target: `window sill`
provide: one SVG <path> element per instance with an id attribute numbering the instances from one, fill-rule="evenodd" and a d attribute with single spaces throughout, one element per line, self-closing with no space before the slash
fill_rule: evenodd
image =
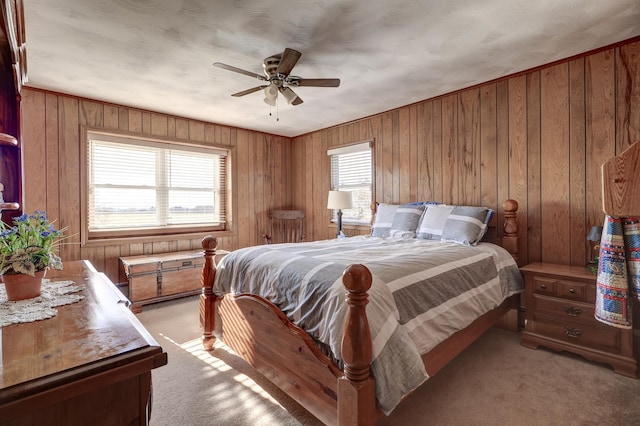
<path id="1" fill-rule="evenodd" d="M 363 224 L 355 223 L 342 223 L 342 229 L 345 234 L 350 236 L 357 235 L 362 235 L 369 234 L 371 229 L 371 225 L 362 223 Z M 331 229 L 337 229 L 337 223 L 331 222 L 328 227 Z"/>
<path id="2" fill-rule="evenodd" d="M 182 240 L 201 239 L 206 236 L 221 237 L 229 237 L 235 234 L 229 230 L 223 231 L 199 232 L 192 233 L 157 235 L 126 237 L 102 238 L 97 238 L 83 241 L 81 245 L 83 247 L 96 247 L 108 245 L 116 245 L 136 243 L 148 243 L 172 241 Z"/>

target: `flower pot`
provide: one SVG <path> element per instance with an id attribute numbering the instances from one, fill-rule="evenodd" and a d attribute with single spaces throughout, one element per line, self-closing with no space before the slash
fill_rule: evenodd
<path id="1" fill-rule="evenodd" d="M 40 296 L 42 280 L 46 272 L 46 270 L 35 272 L 35 278 L 27 274 L 6 274 L 2 276 L 3 281 L 5 285 L 8 300 L 13 301 L 28 299 Z"/>

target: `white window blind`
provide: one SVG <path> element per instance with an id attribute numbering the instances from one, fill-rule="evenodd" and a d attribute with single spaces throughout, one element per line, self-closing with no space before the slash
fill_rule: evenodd
<path id="1" fill-rule="evenodd" d="M 351 191 L 353 200 L 353 209 L 343 210 L 343 221 L 348 222 L 370 222 L 371 218 L 372 186 L 372 151 L 370 142 L 366 142 L 335 148 L 328 150 L 331 162 L 331 180 L 332 190 Z M 336 212 L 334 212 L 334 219 L 336 219 Z"/>
<path id="2" fill-rule="evenodd" d="M 221 149 L 169 143 L 88 132 L 87 164 L 88 193 L 87 200 L 87 221 L 89 233 L 105 231 L 179 228 L 204 226 L 219 227 L 225 224 L 225 185 L 227 151 Z"/>

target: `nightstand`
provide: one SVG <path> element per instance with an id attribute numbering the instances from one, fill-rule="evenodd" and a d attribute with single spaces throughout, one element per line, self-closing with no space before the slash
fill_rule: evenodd
<path id="1" fill-rule="evenodd" d="M 546 263 L 533 263 L 520 268 L 525 281 L 525 307 L 526 317 L 525 328 L 522 334 L 522 345 L 531 348 L 542 346 L 559 351 L 570 351 L 593 361 L 610 364 L 616 373 L 635 378 L 637 373 L 637 361 L 635 357 L 633 343 L 633 331 L 605 325 L 594 318 L 596 277 L 587 268 Z"/>

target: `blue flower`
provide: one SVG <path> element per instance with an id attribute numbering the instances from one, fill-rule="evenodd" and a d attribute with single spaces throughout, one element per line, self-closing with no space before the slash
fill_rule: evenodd
<path id="1" fill-rule="evenodd" d="M 64 230 L 56 230 L 52 224 L 48 222 L 46 212 L 36 210 L 33 215 L 24 214 L 13 218 L 13 226 L 9 227 L 5 222 L 0 222 L 0 274 L 6 274 L 27 273 L 31 275 L 35 272 L 48 268 L 61 269 L 62 263 L 55 252 L 57 247 L 57 238 L 61 236 Z"/>

